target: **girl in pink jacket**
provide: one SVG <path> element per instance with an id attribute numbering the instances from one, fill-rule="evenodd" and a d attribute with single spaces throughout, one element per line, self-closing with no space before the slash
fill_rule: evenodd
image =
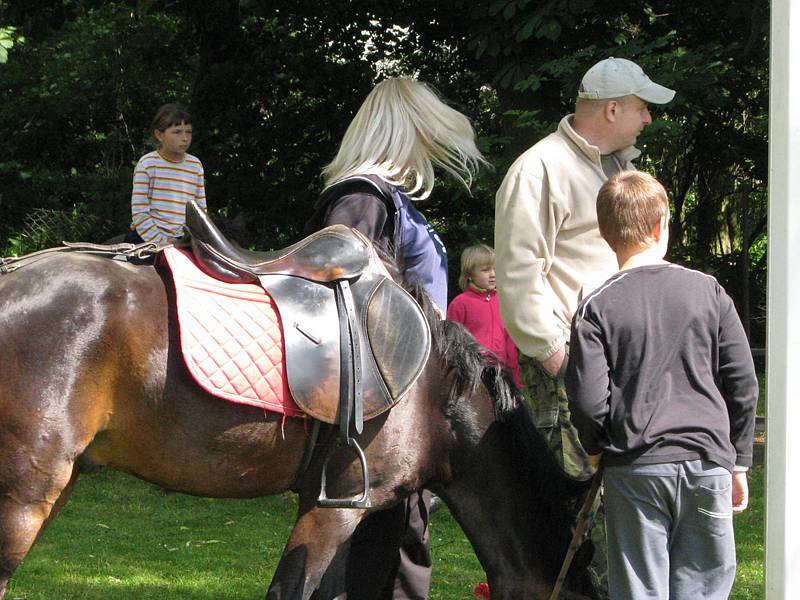
<path id="1" fill-rule="evenodd" d="M 496 355 L 500 365 L 510 372 L 517 387 L 521 387 L 517 349 L 502 323 L 496 291 L 494 262 L 495 258 L 493 249 L 485 244 L 478 244 L 467 248 L 462 252 L 459 285 L 463 292 L 453 299 L 448 308 L 447 316 L 449 320 L 463 324 L 479 343 Z"/>

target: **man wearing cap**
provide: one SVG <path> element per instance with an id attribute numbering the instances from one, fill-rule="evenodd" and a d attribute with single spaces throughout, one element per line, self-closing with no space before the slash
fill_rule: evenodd
<path id="1" fill-rule="evenodd" d="M 630 162 L 641 154 L 633 145 L 638 135 L 651 121 L 647 103 L 664 104 L 672 100 L 676 92 L 651 81 L 638 65 L 628 60 L 613 57 L 598 62 L 583 76 L 574 113 L 563 118 L 556 130 L 523 153 L 510 168 L 496 196 L 495 239 L 497 289 L 504 324 L 521 351 L 522 380 L 536 422 L 568 476 L 586 480 L 594 472 L 570 422 L 563 376 L 568 355 L 567 345 L 572 317 L 579 300 L 618 270 L 615 255 L 599 233 L 595 206 L 597 193 L 604 182 L 617 171 L 636 169 Z"/>

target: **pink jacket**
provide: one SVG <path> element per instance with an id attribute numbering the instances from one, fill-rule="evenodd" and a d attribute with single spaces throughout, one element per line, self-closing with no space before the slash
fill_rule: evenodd
<path id="1" fill-rule="evenodd" d="M 505 329 L 501 318 L 498 299 L 495 291 L 479 292 L 469 285 L 466 291 L 455 297 L 448 307 L 447 319 L 463 324 L 479 343 L 497 355 L 502 366 L 507 367 L 510 371 L 517 386 L 521 388 L 519 364 L 516 346 L 510 336 Z"/>

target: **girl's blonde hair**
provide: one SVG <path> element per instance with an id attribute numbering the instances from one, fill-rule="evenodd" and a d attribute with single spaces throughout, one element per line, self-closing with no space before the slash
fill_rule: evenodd
<path id="1" fill-rule="evenodd" d="M 448 171 L 468 188 L 480 164 L 486 162 L 476 145 L 474 131 L 467 117 L 445 104 L 433 90 L 423 83 L 406 78 L 389 78 L 375 86 L 363 103 L 347 129 L 335 159 L 322 170 L 326 187 L 353 175 L 375 174 L 390 184 L 403 188 L 408 196 L 415 199 L 425 199 L 431 192 L 434 181 L 434 164 Z"/>
<path id="2" fill-rule="evenodd" d="M 493 248 L 485 244 L 478 244 L 465 248 L 461 255 L 459 282 L 459 286 L 462 291 L 466 290 L 470 276 L 475 271 L 489 266 L 493 266 L 495 262 L 495 254 Z"/>

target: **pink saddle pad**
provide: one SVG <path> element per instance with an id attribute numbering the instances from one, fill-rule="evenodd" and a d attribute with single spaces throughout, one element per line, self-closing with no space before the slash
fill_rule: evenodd
<path id="1" fill-rule="evenodd" d="M 300 416 L 304 414 L 295 403 L 288 388 L 284 358 L 283 337 L 279 315 L 270 296 L 260 286 L 252 284 L 228 284 L 209 277 L 197 268 L 190 253 L 174 248 L 168 248 L 163 251 L 164 258 L 172 273 L 176 294 L 181 348 L 187 368 L 198 385 L 213 395 L 232 402 L 250 405 L 292 416 Z"/>

